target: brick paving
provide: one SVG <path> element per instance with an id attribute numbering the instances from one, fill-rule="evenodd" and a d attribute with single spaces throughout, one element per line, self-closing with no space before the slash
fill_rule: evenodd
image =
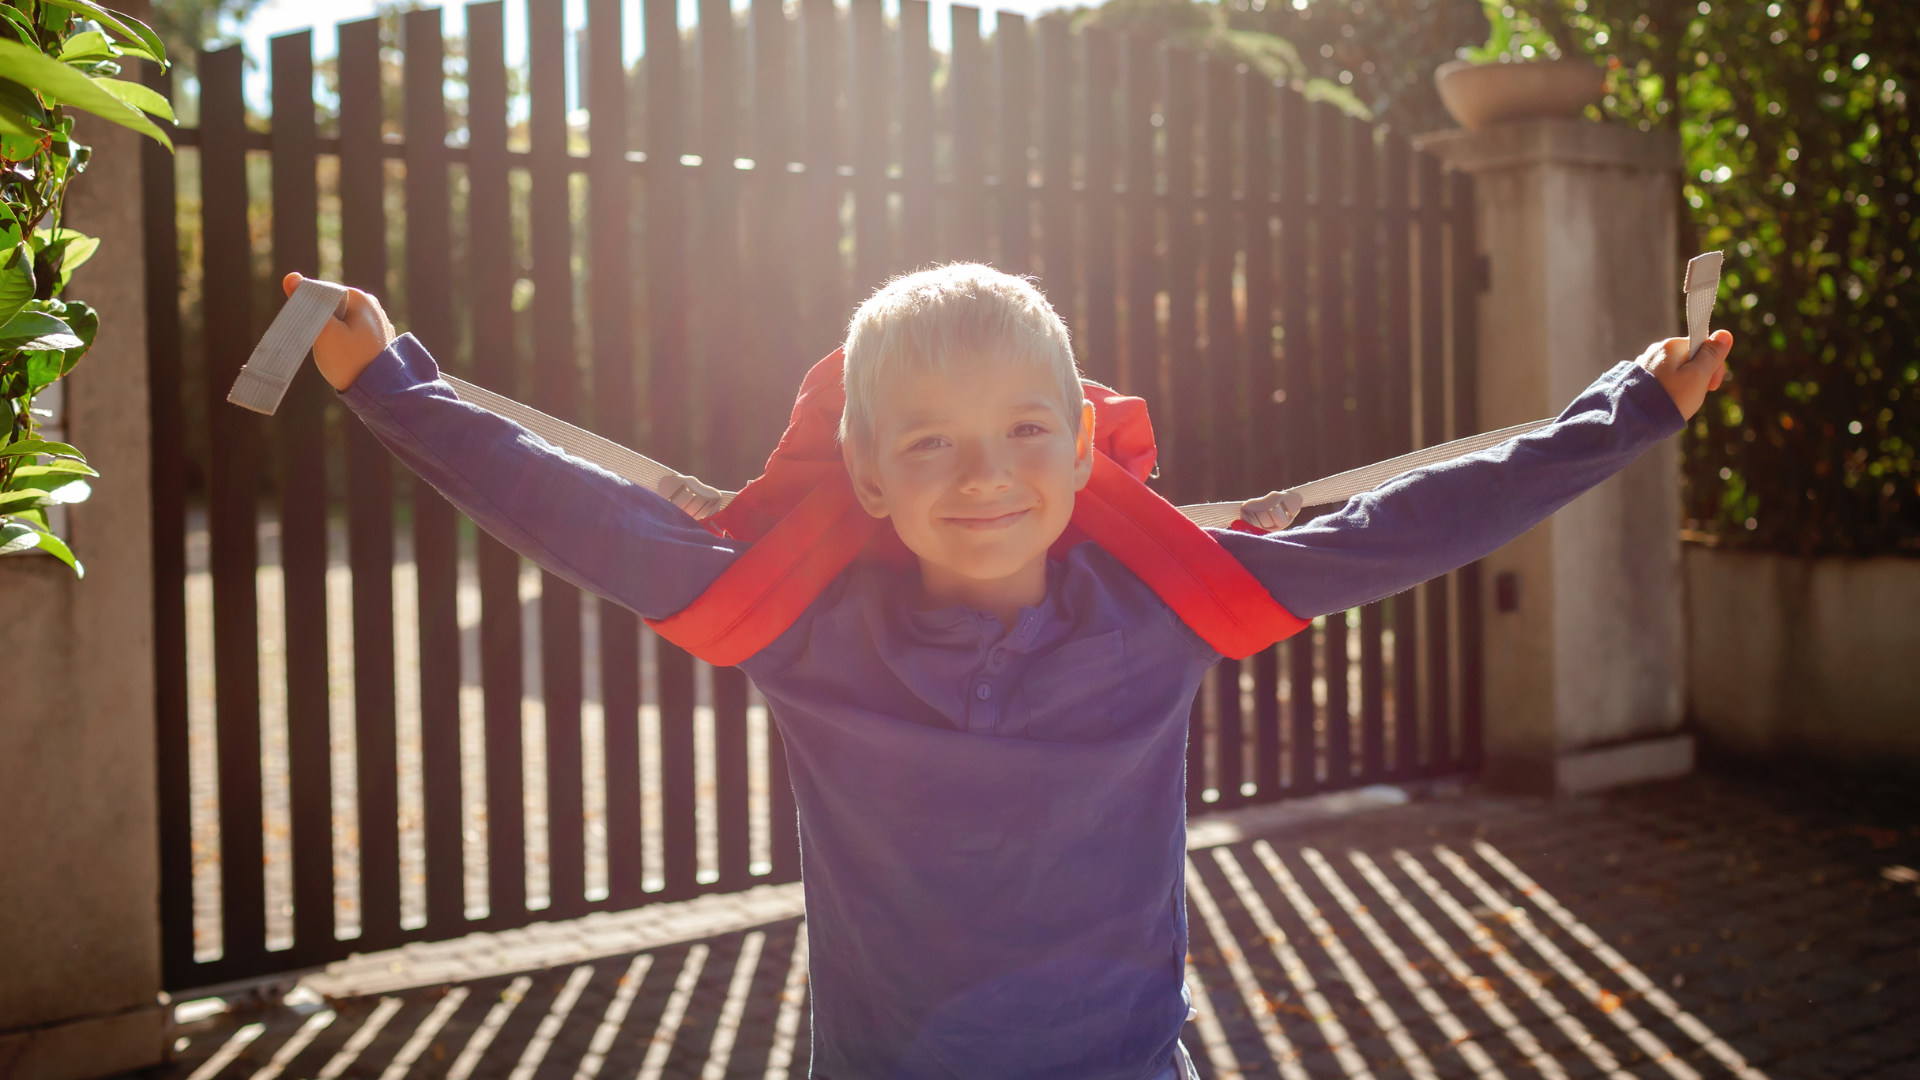
<path id="1" fill-rule="evenodd" d="M 1200 1015 L 1185 1033 L 1204 1077 L 1374 1078 L 1625 1077 L 1874 1080 L 1920 1076 L 1920 802 L 1897 786 L 1705 776 L 1561 803 L 1464 795 L 1340 813 L 1247 814 L 1195 827 L 1190 860 L 1191 981 Z M 239 1006 L 180 1027 L 177 1060 L 145 1080 L 683 1078 L 806 1076 L 807 1050 L 798 891 L 787 886 L 356 958 L 307 978 L 286 1004 Z"/>

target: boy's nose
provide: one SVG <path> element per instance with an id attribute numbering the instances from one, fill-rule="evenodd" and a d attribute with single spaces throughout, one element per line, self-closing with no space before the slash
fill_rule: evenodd
<path id="1" fill-rule="evenodd" d="M 1011 478 L 1007 460 L 996 447 L 985 441 L 969 441 L 961 446 L 961 458 L 962 470 L 960 478 L 961 488 L 966 491 L 999 490 L 1010 486 Z"/>

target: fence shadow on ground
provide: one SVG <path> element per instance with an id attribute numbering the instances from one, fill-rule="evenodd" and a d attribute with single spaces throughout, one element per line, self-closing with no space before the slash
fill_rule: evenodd
<path id="1" fill-rule="evenodd" d="M 1415 806 L 1316 829 L 1315 836 L 1248 840 L 1192 850 L 1188 867 L 1191 948 L 1187 977 L 1197 1013 L 1184 1034 L 1203 1077 L 1481 1078 L 1585 1076 L 1765 1079 L 1742 1048 L 1715 1029 L 1734 1020 L 1697 992 L 1682 1000 L 1683 975 L 1641 968 L 1584 919 L 1591 895 L 1562 899 L 1528 874 L 1564 868 L 1564 854 L 1525 843 L 1509 853 L 1457 819 L 1438 829 L 1431 808 Z M 805 1076 L 809 1060 L 801 920 L 787 919 L 691 942 L 436 986 L 218 1018 L 193 1031 L 172 1075 L 186 1080 L 566 1078 L 578 1080 Z M 1653 926 L 1613 905 L 1598 926 Z M 1385 826 L 1358 842 L 1366 821 Z M 1712 904 L 1704 889 L 1689 902 Z"/>

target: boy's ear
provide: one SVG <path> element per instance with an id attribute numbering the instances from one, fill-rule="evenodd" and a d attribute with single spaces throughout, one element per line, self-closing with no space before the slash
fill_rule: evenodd
<path id="1" fill-rule="evenodd" d="M 863 508 L 874 518 L 883 519 L 890 516 L 886 501 L 878 482 L 878 477 L 871 454 L 850 440 L 842 440 L 841 447 L 843 461 L 855 493 Z"/>
<path id="2" fill-rule="evenodd" d="M 1082 490 L 1090 480 L 1094 464 L 1095 413 L 1092 402 L 1083 400 L 1081 418 L 1075 446 L 1075 491 Z"/>

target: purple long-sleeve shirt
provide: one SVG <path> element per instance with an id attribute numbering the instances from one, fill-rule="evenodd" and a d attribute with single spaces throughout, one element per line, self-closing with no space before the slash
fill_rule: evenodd
<path id="1" fill-rule="evenodd" d="M 1145 1080 L 1164 1073 L 1188 1010 L 1184 976 L 1185 749 L 1190 701 L 1218 656 L 1150 590 L 1097 545 L 1085 544 L 1048 566 L 1048 596 L 1009 627 L 982 610 L 914 608 L 918 583 L 866 562 L 844 571 L 784 634 L 741 666 L 766 696 L 785 743 L 800 822 L 813 1006 L 813 1075 L 832 1080 L 1022 1078 Z M 650 618 L 685 608 L 743 549 L 708 532 L 661 497 L 558 450 L 527 430 L 456 398 L 425 349 L 409 334 L 378 358 L 342 397 L 386 446 L 486 530 L 551 572 Z M 1406 475 L 1304 526 L 1267 536 L 1213 533 L 1290 612 L 1310 618 L 1386 597 L 1492 552 L 1684 426 L 1670 398 L 1647 371 L 1625 362 L 1602 375 L 1551 426 L 1474 455 Z"/>

